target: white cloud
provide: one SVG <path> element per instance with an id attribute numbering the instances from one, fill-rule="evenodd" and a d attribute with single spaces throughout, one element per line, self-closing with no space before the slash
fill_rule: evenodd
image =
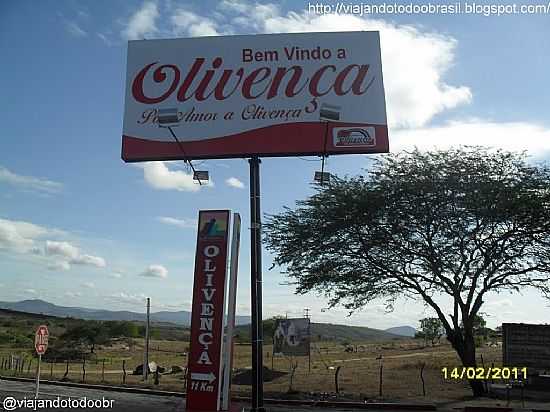
<path id="1" fill-rule="evenodd" d="M 72 298 L 81 297 L 83 293 L 79 292 L 66 291 L 65 294 L 65 296 Z"/>
<path id="2" fill-rule="evenodd" d="M 343 14 L 318 15 L 305 11 L 298 13 L 293 11 L 283 14 L 275 4 L 262 4 L 227 0 L 220 3 L 217 9 L 207 16 L 199 15 L 180 9 L 170 18 L 175 29 L 193 36 L 212 34 L 227 32 L 227 23 L 238 27 L 239 31 L 267 33 L 297 32 L 356 31 L 380 31 L 383 69 L 389 124 L 394 127 L 420 127 L 428 124 L 433 117 L 440 113 L 471 101 L 472 93 L 468 87 L 461 85 L 452 85 L 444 80 L 444 76 L 454 63 L 455 57 L 456 40 L 449 36 L 408 25 L 399 25 L 382 20 Z"/>
<path id="3" fill-rule="evenodd" d="M 108 275 L 108 276 L 114 278 L 118 279 L 122 278 L 123 275 L 119 272 L 113 272 Z"/>
<path id="4" fill-rule="evenodd" d="M 54 241 L 46 240 L 45 251 L 46 255 L 52 255 L 59 256 L 70 259 L 74 259 L 78 257 L 80 253 L 78 248 L 69 243 L 65 241 Z"/>
<path id="5" fill-rule="evenodd" d="M 34 289 L 25 289 L 23 292 L 28 295 L 36 295 L 39 293 Z"/>
<path id="6" fill-rule="evenodd" d="M 86 288 L 90 289 L 94 289 L 95 288 L 95 284 L 92 282 L 83 282 L 81 285 Z"/>
<path id="7" fill-rule="evenodd" d="M 74 22 L 66 21 L 65 24 L 66 30 L 72 35 L 76 37 L 85 37 L 89 34 L 86 31 L 81 28 L 78 24 Z"/>
<path id="8" fill-rule="evenodd" d="M 157 217 L 157 220 L 162 223 L 179 227 L 179 228 L 188 229 L 188 228 L 193 229 L 197 227 L 197 221 L 194 219 L 176 219 L 178 218 L 159 216 L 161 217 Z"/>
<path id="9" fill-rule="evenodd" d="M 55 271 L 61 271 L 61 270 L 65 271 L 70 270 L 71 267 L 69 263 L 65 261 L 58 261 L 48 264 L 47 268 L 50 270 Z"/>
<path id="10" fill-rule="evenodd" d="M 46 240 L 45 253 L 49 256 L 60 256 L 68 261 L 68 263 L 79 265 L 84 265 L 93 266 L 101 268 L 105 267 L 106 263 L 104 258 L 81 253 L 79 248 L 65 241 L 54 241 Z"/>
<path id="11" fill-rule="evenodd" d="M 106 266 L 106 264 L 105 260 L 101 257 L 94 256 L 88 255 L 79 255 L 79 256 L 70 260 L 70 263 L 80 265 L 88 265 L 97 267 L 102 268 Z"/>
<path id="12" fill-rule="evenodd" d="M 131 294 L 124 292 L 120 292 L 104 297 L 106 300 L 113 301 L 120 303 L 120 302 L 134 304 L 145 304 L 147 297 L 143 294 Z"/>
<path id="13" fill-rule="evenodd" d="M 244 183 L 235 177 L 231 177 L 226 180 L 226 184 L 231 187 L 242 189 L 245 187 Z"/>
<path id="14" fill-rule="evenodd" d="M 63 188 L 63 184 L 46 179 L 29 176 L 19 175 L 10 171 L 7 168 L 0 166 L 0 181 L 22 189 L 49 194 L 59 193 Z"/>
<path id="15" fill-rule="evenodd" d="M 161 278 L 162 279 L 167 278 L 168 271 L 167 270 L 164 266 L 160 265 L 150 265 L 145 271 L 140 274 L 140 276 L 147 277 L 157 278 Z"/>
<path id="16" fill-rule="evenodd" d="M 0 219 L 0 250 L 2 249 L 14 251 L 21 253 L 30 252 L 35 253 L 35 240 L 40 237 L 49 234 L 53 235 L 63 233 L 63 232 L 56 230 L 47 228 L 27 222 L 21 221 L 15 221 L 4 219 Z"/>
<path id="17" fill-rule="evenodd" d="M 546 129 L 541 126 L 520 122 L 498 123 L 478 119 L 460 122 L 454 121 L 442 126 L 394 131 L 390 140 L 390 151 L 417 148 L 426 150 L 435 149 L 445 149 L 452 146 L 465 145 L 481 145 L 513 151 L 519 151 L 526 150 L 536 157 L 543 157 L 550 152 L 550 129 Z"/>
<path id="18" fill-rule="evenodd" d="M 142 7 L 131 16 L 126 24 L 126 27 L 122 30 L 121 35 L 124 39 L 132 40 L 135 39 L 141 39 L 147 36 L 150 36 L 158 32 L 156 25 L 156 20 L 159 16 L 159 12 L 156 3 L 149 1 L 142 3 Z"/>
<path id="19" fill-rule="evenodd" d="M 213 36 L 221 34 L 216 30 L 216 22 L 208 18 L 204 17 L 183 9 L 178 9 L 175 14 L 171 18 L 172 28 L 173 34 L 177 36 L 184 35 L 188 35 L 192 37 L 209 36 Z"/>
<path id="20" fill-rule="evenodd" d="M 109 39 L 106 34 L 100 33 L 96 33 L 97 37 L 98 37 L 108 46 L 113 46 L 114 44 L 114 42 Z"/>
<path id="21" fill-rule="evenodd" d="M 152 187 L 159 190 L 168 190 L 187 191 L 194 192 L 199 191 L 202 186 L 198 184 L 198 182 L 194 181 L 192 173 L 187 173 L 181 170 L 170 170 L 164 162 L 159 161 L 157 162 L 147 162 L 143 164 L 144 178 L 147 184 Z M 205 186 L 213 186 L 213 184 L 210 180 Z"/>

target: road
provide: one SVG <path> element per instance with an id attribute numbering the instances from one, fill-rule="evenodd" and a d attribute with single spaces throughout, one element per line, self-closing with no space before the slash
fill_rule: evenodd
<path id="1" fill-rule="evenodd" d="M 82 402 L 83 399 L 110 403 L 112 400 L 112 407 L 101 408 L 63 407 L 38 408 L 39 411 L 61 411 L 66 412 L 100 410 L 108 410 L 124 412 L 168 412 L 175 411 L 184 412 L 185 402 L 183 398 L 175 396 L 163 396 L 148 394 L 137 394 L 114 391 L 110 391 L 41 384 L 40 389 L 40 399 L 52 401 L 58 399 L 68 401 Z M 0 380 L 0 410 L 19 411 L 32 410 L 32 406 L 28 408 L 21 408 L 13 407 L 13 398 L 17 401 L 34 400 L 34 383 Z M 271 412 L 335 412 L 353 411 L 348 409 L 303 407 L 266 405 L 266 411 Z M 250 405 L 235 405 L 231 412 L 238 412 L 244 409 L 249 410 Z M 393 412 L 387 409 L 383 412 Z M 374 409 L 369 412 L 376 412 Z"/>
<path id="2" fill-rule="evenodd" d="M 172 396 L 157 396 L 127 393 L 123 392 L 107 391 L 51 385 L 40 385 L 40 399 L 49 400 L 54 400 L 58 398 L 67 402 L 69 398 L 74 401 L 82 402 L 85 396 L 86 401 L 92 400 L 97 401 L 106 401 L 106 405 L 112 401 L 112 408 L 82 408 L 78 406 L 77 408 L 54 408 L 37 409 L 41 411 L 60 411 L 67 412 L 91 410 L 109 410 L 125 412 L 148 412 L 153 411 L 158 412 L 179 411 L 183 411 L 185 403 L 183 398 Z M 0 402 L 4 404 L 4 408 L 0 405 L 0 410 L 32 410 L 32 408 L 26 408 L 8 409 L 9 405 L 6 403 L 6 398 L 11 397 L 21 401 L 34 399 L 34 384 L 25 382 L 20 382 L 0 380 Z M 14 403 L 11 399 L 7 403 Z"/>

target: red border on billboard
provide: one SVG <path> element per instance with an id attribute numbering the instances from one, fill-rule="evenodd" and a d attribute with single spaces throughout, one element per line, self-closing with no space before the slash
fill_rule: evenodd
<path id="1" fill-rule="evenodd" d="M 388 134 L 387 126 L 383 125 L 360 123 L 327 122 L 297 122 L 270 126 L 259 129 L 251 130 L 228 136 L 203 140 L 187 141 L 182 136 L 179 140 L 185 152 L 183 153 L 177 142 L 155 141 L 124 135 L 122 137 L 122 159 L 127 162 L 133 162 L 163 160 L 180 160 L 238 158 L 242 158 L 254 156 L 271 157 L 348 154 L 385 153 L 389 151 Z M 342 127 L 359 128 L 371 127 L 375 129 L 375 143 L 371 146 L 360 145 L 338 147 L 334 146 L 332 137 L 334 128 Z M 180 129 L 174 127 L 177 136 Z"/>

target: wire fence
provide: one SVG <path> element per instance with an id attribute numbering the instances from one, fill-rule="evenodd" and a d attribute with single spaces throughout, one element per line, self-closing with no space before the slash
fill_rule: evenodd
<path id="1" fill-rule="evenodd" d="M 379 356 L 356 349 L 351 353 L 337 347 L 320 349 L 316 347 L 311 358 L 301 357 L 272 356 L 269 350 L 264 351 L 264 388 L 267 394 L 281 397 L 299 394 L 315 398 L 345 398 L 366 400 L 407 399 L 429 400 L 434 399 L 459 399 L 471 394 L 466 379 L 450 379 L 442 374 L 442 368 L 458 367 L 457 356 L 448 350 L 390 354 L 385 356 Z M 149 358 L 158 365 L 156 372 L 150 373 L 147 381 L 143 380 L 141 355 L 139 350 L 124 356 L 102 356 L 98 354 L 92 359 L 41 361 L 41 379 L 45 380 L 154 388 L 185 393 L 187 356 L 182 352 L 177 352 L 153 346 Z M 38 359 L 27 353 L 0 352 L 0 376 L 35 377 Z M 250 346 L 237 348 L 234 362 L 232 392 L 245 395 L 250 392 Z M 485 350 L 480 353 L 479 365 L 499 366 L 501 357 L 498 350 Z"/>

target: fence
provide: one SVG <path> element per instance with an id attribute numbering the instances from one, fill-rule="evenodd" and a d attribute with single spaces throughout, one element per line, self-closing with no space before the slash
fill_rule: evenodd
<path id="1" fill-rule="evenodd" d="M 441 369 L 460 365 L 454 352 L 449 346 L 422 349 L 376 346 L 361 351 L 361 345 L 348 352 L 340 344 L 329 347 L 314 346 L 310 365 L 307 357 L 273 357 L 267 344 L 264 356 L 264 365 L 269 368 L 265 374 L 266 381 L 264 387 L 266 394 L 282 396 L 297 391 L 316 398 L 333 397 L 367 400 L 372 399 L 458 399 L 471 394 L 466 380 L 444 379 Z M 151 352 L 150 359 L 165 368 L 164 373 L 152 374 L 147 382 L 143 382 L 142 374 L 135 375 L 131 373 L 142 363 L 141 351 L 137 350 L 127 356 L 98 356 L 92 360 L 79 360 L 43 362 L 41 375 L 43 380 L 52 380 L 146 387 L 154 387 L 165 390 L 185 391 L 185 367 L 188 361 L 184 354 L 159 349 Z M 37 359 L 29 355 L 0 352 L 0 375 L 34 377 Z M 244 395 L 250 393 L 250 388 L 242 377 L 250 373 L 250 345 L 237 345 L 235 352 L 232 392 Z M 480 351 L 480 365 L 500 365 L 501 351 L 485 348 Z"/>

